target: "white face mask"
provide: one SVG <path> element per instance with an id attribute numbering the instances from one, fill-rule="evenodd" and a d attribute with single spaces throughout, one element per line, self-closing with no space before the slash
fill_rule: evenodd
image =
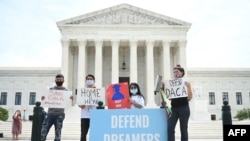
<path id="1" fill-rule="evenodd" d="M 137 94 L 138 90 L 137 88 L 133 89 L 130 89 L 130 91 L 133 95 Z"/>
<path id="2" fill-rule="evenodd" d="M 86 80 L 86 84 L 90 86 L 94 84 L 94 80 Z"/>

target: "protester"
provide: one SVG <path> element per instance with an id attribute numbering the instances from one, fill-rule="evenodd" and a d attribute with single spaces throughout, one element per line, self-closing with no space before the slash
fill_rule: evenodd
<path id="1" fill-rule="evenodd" d="M 143 95 L 141 93 L 139 85 L 136 83 L 131 83 L 129 86 L 130 101 L 131 105 L 131 109 L 139 109 L 144 108 L 145 104 L 145 100 Z"/>
<path id="2" fill-rule="evenodd" d="M 91 110 L 96 109 L 97 105 L 79 105 L 79 106 L 81 109 L 81 132 L 80 141 L 87 141 L 87 135 L 89 130 L 90 124 L 90 114 Z M 88 74 L 85 79 L 86 83 L 86 87 L 89 88 L 96 88 L 95 85 L 95 79 L 94 75 L 90 74 Z"/>
<path id="3" fill-rule="evenodd" d="M 48 108 L 48 112 L 47 112 L 43 121 L 41 132 L 41 141 L 45 141 L 48 133 L 53 124 L 55 128 L 55 136 L 54 141 L 60 141 L 61 139 L 61 133 L 63 125 L 63 122 L 65 117 L 64 108 Z M 64 81 L 64 76 L 61 74 L 57 74 L 55 78 L 55 80 L 56 86 L 55 86 L 49 89 L 52 90 L 56 90 L 67 91 L 67 87 L 66 89 L 63 85 Z M 44 100 L 45 98 L 43 95 L 41 99 Z M 73 96 L 71 96 L 70 99 L 73 100 Z"/>
<path id="4" fill-rule="evenodd" d="M 178 119 L 180 124 L 181 141 L 188 141 L 188 122 L 190 115 L 189 101 L 192 99 L 192 95 L 191 86 L 190 82 L 186 81 L 184 82 L 187 88 L 188 95 L 187 97 L 183 97 L 171 99 L 171 101 L 172 115 L 169 117 L 168 122 L 168 141 L 175 141 L 175 129 Z M 179 65 L 175 66 L 173 71 L 174 75 L 174 78 L 183 78 L 183 77 L 185 74 L 185 70 Z"/>

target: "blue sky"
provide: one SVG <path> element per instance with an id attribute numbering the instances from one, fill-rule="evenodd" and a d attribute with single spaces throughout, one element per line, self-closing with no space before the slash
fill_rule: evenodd
<path id="1" fill-rule="evenodd" d="M 250 67 L 250 27 L 250 1 L 246 0 L 157 0 L 0 0 L 0 15 L 1 19 L 0 26 L 0 67 L 61 67 L 61 54 L 60 33 L 55 22 L 66 19 L 124 3 L 130 4 L 148 10 L 171 17 L 191 23 L 193 23 L 187 35 L 188 42 L 187 45 L 187 67 L 190 68 L 218 67 L 222 68 L 233 67 Z"/>

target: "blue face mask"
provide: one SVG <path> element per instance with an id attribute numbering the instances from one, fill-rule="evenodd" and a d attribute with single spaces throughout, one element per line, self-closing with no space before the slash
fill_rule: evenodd
<path id="1" fill-rule="evenodd" d="M 94 84 L 94 80 L 86 80 L 86 84 L 89 85 L 89 86 Z"/>
<path id="2" fill-rule="evenodd" d="M 130 92 L 135 95 L 136 93 L 137 95 L 138 89 L 136 88 L 134 89 L 130 89 Z"/>

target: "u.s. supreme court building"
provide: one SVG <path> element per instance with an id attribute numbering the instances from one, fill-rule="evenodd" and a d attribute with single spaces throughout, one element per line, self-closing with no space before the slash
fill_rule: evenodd
<path id="1" fill-rule="evenodd" d="M 54 78 L 57 73 L 62 73 L 65 77 L 65 86 L 74 92 L 78 88 L 83 88 L 85 85 L 85 76 L 92 73 L 96 78 L 96 87 L 105 87 L 110 84 L 122 82 L 137 82 L 140 86 L 142 92 L 146 100 L 146 108 L 159 108 L 161 101 L 159 94 L 154 95 L 154 86 L 156 75 L 162 75 L 164 80 L 171 79 L 173 67 L 178 64 L 185 68 L 187 79 L 191 82 L 194 94 L 194 98 L 190 101 L 191 115 L 191 120 L 211 120 L 211 117 L 216 117 L 215 121 L 221 119 L 221 107 L 223 104 L 223 100 L 228 100 L 231 107 L 232 116 L 235 116 L 238 110 L 245 108 L 250 108 L 250 68 L 189 68 L 186 64 L 186 50 L 189 48 L 187 38 L 187 34 L 191 27 L 191 23 L 149 11 L 141 8 L 126 4 L 119 5 L 60 21 L 56 23 L 61 33 L 62 53 L 62 59 L 61 68 L 12 68 L 0 67 L 0 106 L 8 109 L 10 116 L 19 108 L 27 121 L 33 110 L 36 101 L 40 101 L 42 89 L 48 88 L 54 85 Z M 80 109 L 75 104 L 77 100 L 74 100 L 72 108 L 66 110 L 66 118 L 68 121 L 67 115 L 70 115 L 79 121 L 80 115 Z"/>

